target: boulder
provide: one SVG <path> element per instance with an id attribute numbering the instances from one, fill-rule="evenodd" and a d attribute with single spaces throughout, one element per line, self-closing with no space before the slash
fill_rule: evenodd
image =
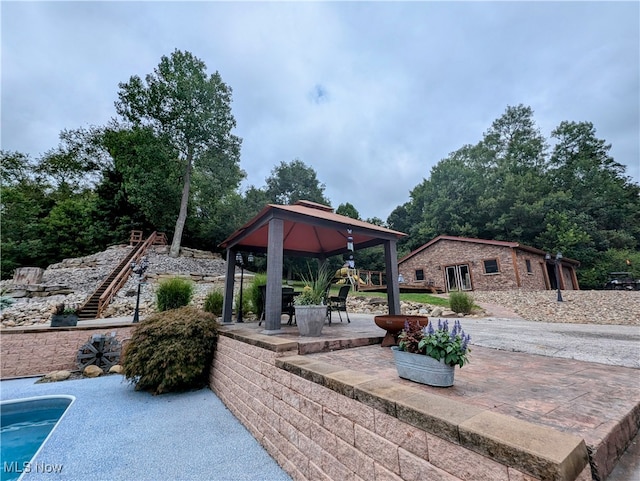
<path id="1" fill-rule="evenodd" d="M 121 374 L 123 373 L 123 369 L 122 365 L 116 364 L 118 365 L 114 365 L 109 369 L 108 373 L 114 374 Z"/>
<path id="2" fill-rule="evenodd" d="M 88 365 L 90 366 L 85 367 L 83 371 L 83 375 L 86 377 L 93 378 L 97 377 L 103 374 L 103 373 L 102 369 L 97 366 L 93 365 Z"/>
<path id="3" fill-rule="evenodd" d="M 54 371 L 49 373 L 44 376 L 44 380 L 55 382 L 62 381 L 67 379 L 71 376 L 71 372 L 67 370 L 60 370 L 58 371 Z"/>

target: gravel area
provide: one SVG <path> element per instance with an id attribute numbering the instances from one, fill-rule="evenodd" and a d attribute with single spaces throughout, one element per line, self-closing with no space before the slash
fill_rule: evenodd
<path id="1" fill-rule="evenodd" d="M 557 291 L 512 291 L 472 292 L 472 296 L 476 302 L 485 307 L 490 315 L 493 306 L 498 306 L 511 311 L 526 320 L 555 323 L 603 324 L 611 324 L 636 326 L 640 325 L 640 291 L 562 291 L 563 302 L 557 302 Z"/>

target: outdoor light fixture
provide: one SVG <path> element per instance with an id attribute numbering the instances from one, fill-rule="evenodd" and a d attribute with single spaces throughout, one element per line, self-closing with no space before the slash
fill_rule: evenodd
<path id="1" fill-rule="evenodd" d="M 141 289 L 142 282 L 144 275 L 145 271 L 148 269 L 149 265 L 147 258 L 143 257 L 141 261 L 137 264 L 134 260 L 130 265 L 133 273 L 137 275 L 137 294 L 135 311 L 134 312 L 133 323 L 139 323 L 139 305 Z"/>
<path id="2" fill-rule="evenodd" d="M 561 253 L 562 252 L 558 252 L 553 260 L 551 254 L 547 253 L 545 256 L 546 262 L 554 264 L 554 273 L 556 281 L 557 291 L 557 302 L 563 302 L 560 285 L 560 279 L 561 271 L 559 270 L 561 265 L 561 261 L 563 257 Z"/>
<path id="3" fill-rule="evenodd" d="M 243 323 L 243 287 L 244 265 L 244 261 L 242 253 L 237 252 L 235 257 L 236 265 L 241 266 L 241 278 L 240 289 L 239 302 L 237 316 L 237 323 Z M 252 264 L 254 260 L 254 257 L 252 253 L 250 253 L 247 258 L 247 263 Z"/>
<path id="4" fill-rule="evenodd" d="M 354 247 L 352 233 L 352 229 L 347 229 L 348 236 L 347 239 L 347 250 L 352 251 L 354 251 Z"/>

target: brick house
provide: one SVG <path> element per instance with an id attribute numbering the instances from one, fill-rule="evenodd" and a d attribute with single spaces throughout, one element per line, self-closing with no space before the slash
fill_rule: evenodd
<path id="1" fill-rule="evenodd" d="M 433 286 L 444 291 L 458 290 L 471 291 L 505 290 L 520 288 L 530 290 L 557 289 L 554 256 L 548 262 L 545 257 L 546 252 L 539 249 L 512 242 L 477 239 L 440 235 L 398 261 L 398 271 L 402 281 L 408 286 Z M 579 290 L 575 269 L 580 263 L 574 259 L 562 258 L 559 265 L 560 269 L 559 283 L 561 289 Z"/>

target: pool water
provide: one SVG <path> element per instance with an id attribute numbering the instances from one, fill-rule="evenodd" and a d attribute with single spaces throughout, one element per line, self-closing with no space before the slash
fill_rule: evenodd
<path id="1" fill-rule="evenodd" d="M 37 465 L 31 463 L 33 459 L 67 409 L 75 399 L 71 396 L 48 396 L 42 397 L 8 401 L 0 403 L 1 418 L 0 425 L 0 439 L 1 481 L 17 480 L 25 472 L 36 471 Z"/>

